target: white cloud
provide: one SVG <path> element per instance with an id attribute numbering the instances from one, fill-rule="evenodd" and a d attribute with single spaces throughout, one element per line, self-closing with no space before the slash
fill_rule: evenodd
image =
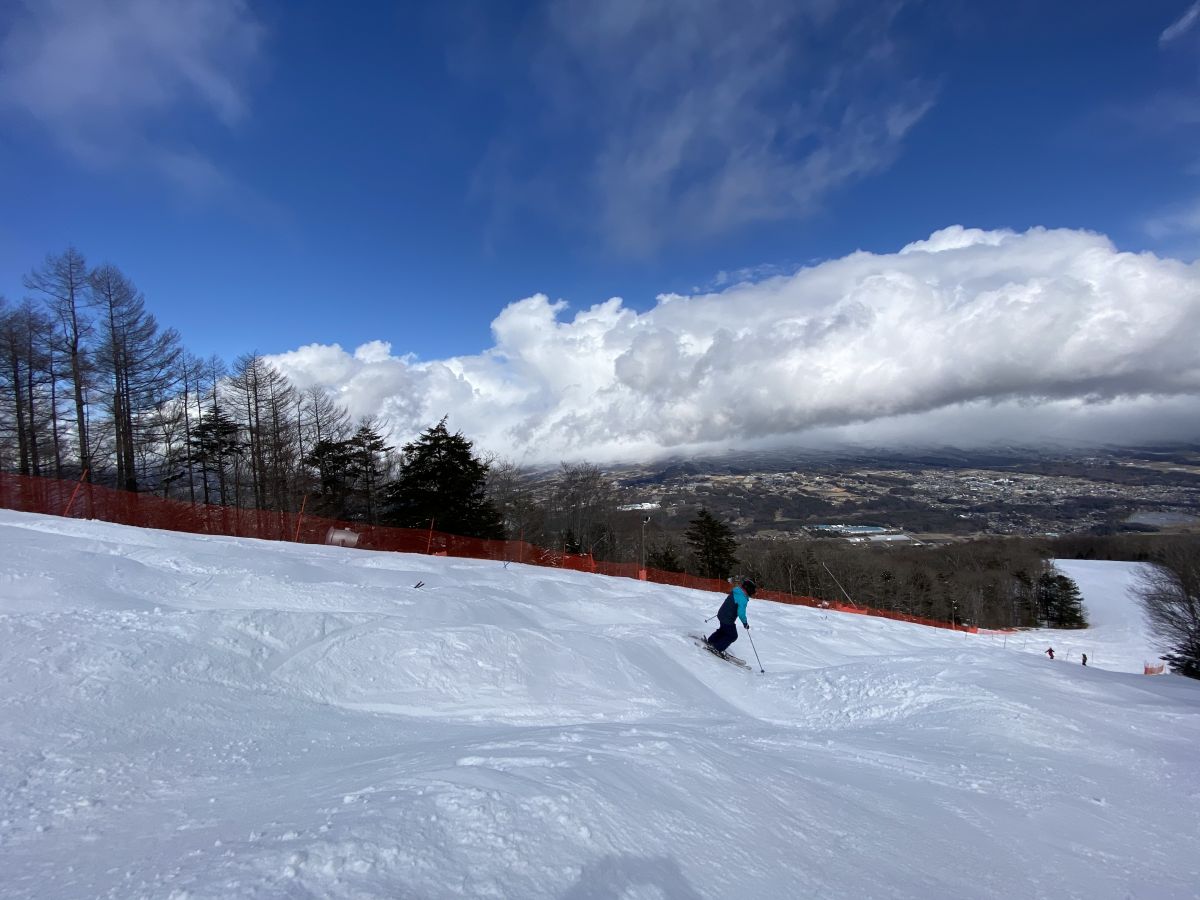
<path id="1" fill-rule="evenodd" d="M 932 443 L 1003 439 L 1015 444 L 1073 438 L 1125 440 L 1169 434 L 1196 436 L 1198 418 L 1179 414 L 1200 409 L 1200 264 L 1120 252 L 1102 235 L 1070 230 L 982 231 L 955 226 L 886 256 L 859 252 L 780 276 L 703 295 L 664 295 L 653 309 L 639 314 L 615 298 L 568 316 L 567 304 L 538 295 L 507 305 L 493 322 L 494 346 L 481 354 L 436 361 L 392 357 L 378 341 L 354 354 L 317 344 L 273 359 L 303 387 L 316 382 L 335 390 L 355 415 L 384 414 L 402 441 L 449 413 L 452 422 L 485 448 L 527 462 L 569 458 L 630 459 L 690 449 L 744 446 L 772 440 L 908 440 Z"/>
<path id="2" fill-rule="evenodd" d="M 1170 209 L 1159 212 L 1145 223 L 1145 229 L 1152 238 L 1163 239 L 1183 235 L 1200 235 L 1200 196 L 1189 203 L 1175 206 Z"/>
<path id="3" fill-rule="evenodd" d="M 625 256 L 646 257 L 668 244 L 714 238 L 754 224 L 798 218 L 814 213 L 831 191 L 888 167 L 906 136 L 932 105 L 933 89 L 908 76 L 898 58 L 890 25 L 904 0 L 881 7 L 861 0 L 799 0 L 783 4 L 769 0 L 658 0 L 636 3 L 597 3 L 586 0 L 546 0 L 537 19 L 535 50 L 530 54 L 531 83 L 518 100 L 517 133 L 489 151 L 485 170 L 497 207 L 548 205 L 559 218 L 598 232 L 608 245 Z M 536 126 L 529 125 L 531 97 L 541 102 Z"/>
<path id="4" fill-rule="evenodd" d="M 40 123 L 58 143 L 87 164 L 107 166 L 138 160 L 189 186 L 220 178 L 192 149 L 158 146 L 148 133 L 179 108 L 197 109 L 231 127 L 248 115 L 248 102 L 241 82 L 258 53 L 263 31 L 242 0 L 17 0 L 0 46 L 0 109 L 18 110 Z"/>
<path id="5" fill-rule="evenodd" d="M 1010 231 L 988 231 L 957 226 L 950 226 L 935 233 L 928 239 L 912 242 L 898 251 L 901 255 L 918 252 L 931 253 L 967 248 L 975 245 L 998 246 L 1012 236 Z"/>
<path id="6" fill-rule="evenodd" d="M 1184 12 L 1182 16 L 1164 30 L 1161 34 L 1159 40 L 1160 45 L 1169 43 L 1181 37 L 1200 21 L 1200 0 L 1196 1 Z"/>

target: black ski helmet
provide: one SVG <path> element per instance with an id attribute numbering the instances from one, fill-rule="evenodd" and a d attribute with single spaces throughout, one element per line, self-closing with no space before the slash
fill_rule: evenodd
<path id="1" fill-rule="evenodd" d="M 752 597 L 755 595 L 757 588 L 756 584 L 751 578 L 746 578 L 742 580 L 741 585 L 748 596 Z"/>

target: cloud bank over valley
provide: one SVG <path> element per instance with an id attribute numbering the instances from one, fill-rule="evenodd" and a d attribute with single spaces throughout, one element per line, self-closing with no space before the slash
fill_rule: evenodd
<path id="1" fill-rule="evenodd" d="M 407 440 L 445 415 L 482 449 L 525 463 L 553 463 L 561 459 L 636 460 L 680 452 L 709 452 L 790 442 L 810 446 L 832 443 L 1029 444 L 1045 441 L 1130 443 L 1195 437 L 1200 410 L 1200 264 L 1120 251 L 1104 235 L 1074 230 L 987 231 L 951 226 L 889 254 L 858 252 L 780 275 L 696 295 L 661 294 L 653 308 L 639 312 L 617 297 L 577 311 L 540 293 L 508 304 L 492 321 L 493 346 L 476 355 L 429 360 L 396 353 L 383 336 L 350 352 L 337 345 L 309 345 L 268 359 L 301 387 L 327 387 L 354 415 L 383 417 L 396 441 Z"/>

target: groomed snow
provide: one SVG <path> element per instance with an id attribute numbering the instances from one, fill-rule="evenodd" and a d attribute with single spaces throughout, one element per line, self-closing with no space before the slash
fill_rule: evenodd
<path id="1" fill-rule="evenodd" d="M 1192 898 L 1200 885 L 1200 683 L 1115 671 L 1146 652 L 1140 620 L 1126 593 L 1131 566 L 1089 563 L 1080 584 L 1095 621 L 1095 666 L 1045 658 L 1033 644 L 754 601 L 749 614 L 765 674 L 744 672 L 698 649 L 687 638 L 720 603 L 719 595 L 519 565 L 192 536 L 0 511 L 0 896 L 7 898 L 865 898 Z M 744 636 L 732 650 L 755 663 Z"/>
<path id="2" fill-rule="evenodd" d="M 1019 648 L 1040 655 L 1053 647 L 1057 661 L 1081 664 L 1083 654 L 1087 654 L 1089 666 L 1118 672 L 1143 673 L 1146 665 L 1161 663 L 1158 644 L 1132 594 L 1141 582 L 1143 565 L 1105 561 L 1083 560 L 1054 560 L 1055 568 L 1075 581 L 1085 599 L 1085 610 L 1089 628 L 1080 630 L 1033 629 L 1006 636 L 993 635 L 991 639 L 1003 646 Z"/>

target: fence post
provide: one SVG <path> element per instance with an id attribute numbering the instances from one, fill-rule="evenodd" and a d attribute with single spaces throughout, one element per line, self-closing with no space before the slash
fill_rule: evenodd
<path id="1" fill-rule="evenodd" d="M 435 519 L 431 518 L 430 523 L 428 536 L 427 543 L 427 549 L 426 551 L 427 555 L 431 553 L 432 538 L 434 523 Z"/>
<path id="2" fill-rule="evenodd" d="M 298 516 L 293 541 L 298 543 L 301 525 L 307 501 L 307 493 L 303 496 L 301 508 Z"/>
<path id="3" fill-rule="evenodd" d="M 89 470 L 85 468 L 82 473 L 79 480 L 76 484 L 68 502 L 65 507 L 62 514 L 63 518 L 67 516 L 84 481 L 87 476 Z"/>

